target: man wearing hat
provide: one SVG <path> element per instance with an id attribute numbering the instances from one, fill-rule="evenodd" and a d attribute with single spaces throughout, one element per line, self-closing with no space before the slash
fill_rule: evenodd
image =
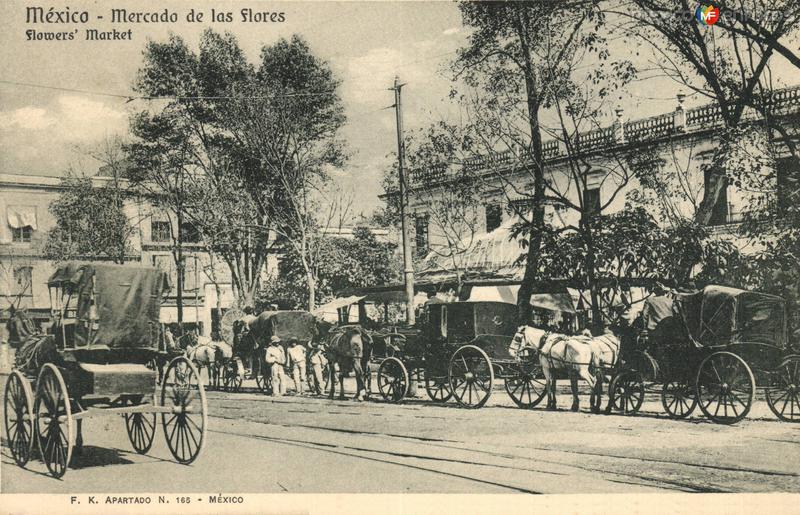
<path id="1" fill-rule="evenodd" d="M 270 345 L 267 349 L 265 359 L 271 370 L 271 377 L 273 396 L 283 396 L 286 392 L 286 378 L 284 370 L 284 366 L 286 363 L 286 357 L 285 352 L 281 343 L 281 339 L 274 334 L 270 339 Z"/>
<path id="2" fill-rule="evenodd" d="M 292 338 L 289 340 L 288 357 L 289 357 L 293 380 L 295 384 L 296 392 L 299 395 L 305 394 L 304 393 L 303 383 L 306 382 L 306 361 L 307 359 L 305 347 L 299 343 L 297 338 Z"/>
<path id="3" fill-rule="evenodd" d="M 313 341 L 310 344 L 310 350 L 308 356 L 308 360 L 310 364 L 314 381 L 313 390 L 315 394 L 320 395 L 324 386 L 325 382 L 323 371 L 328 363 L 323 350 L 319 342 Z"/>

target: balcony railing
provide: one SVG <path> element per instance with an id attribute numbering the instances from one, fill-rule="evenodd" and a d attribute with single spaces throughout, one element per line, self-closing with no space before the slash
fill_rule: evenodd
<path id="1" fill-rule="evenodd" d="M 619 122 L 609 127 L 591 130 L 577 135 L 574 144 L 577 151 L 585 153 L 592 152 L 629 143 L 638 143 L 665 138 L 680 131 L 686 133 L 714 127 L 722 122 L 722 114 L 719 105 L 710 104 L 684 111 L 678 110 L 674 112 L 624 123 Z M 528 161 L 518 157 L 517 152 L 507 150 L 485 155 L 478 155 L 465 159 L 461 166 L 463 172 L 477 172 L 511 165 L 518 161 L 521 167 Z M 765 110 L 774 113 L 786 114 L 800 110 L 800 85 L 775 91 L 761 102 Z M 453 174 L 457 173 L 455 169 L 443 166 L 432 169 L 411 171 L 410 178 L 412 187 L 447 182 Z M 543 155 L 546 160 L 558 159 L 566 154 L 565 146 L 558 140 L 549 140 L 543 143 Z"/>

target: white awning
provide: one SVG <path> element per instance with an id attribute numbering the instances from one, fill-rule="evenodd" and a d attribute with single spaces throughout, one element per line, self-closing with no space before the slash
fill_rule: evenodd
<path id="1" fill-rule="evenodd" d="M 317 316 L 321 316 L 326 313 L 337 313 L 338 309 L 357 303 L 366 297 L 363 296 L 349 296 L 351 297 L 338 298 L 317 308 L 311 313 Z"/>
<path id="2" fill-rule="evenodd" d="M 519 285 L 500 285 L 496 286 L 475 286 L 471 288 L 469 301 L 492 301 L 516 304 L 518 291 L 520 287 Z"/>
<path id="3" fill-rule="evenodd" d="M 34 230 L 38 230 L 36 215 L 36 206 L 9 206 L 7 209 L 7 218 L 9 226 L 15 229 L 29 227 Z"/>

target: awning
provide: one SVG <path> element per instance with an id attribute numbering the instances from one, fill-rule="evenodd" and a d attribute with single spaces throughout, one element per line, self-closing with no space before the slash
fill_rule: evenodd
<path id="1" fill-rule="evenodd" d="M 494 286 L 472 286 L 468 301 L 495 301 L 516 304 L 517 300 L 517 296 L 520 286 L 518 285 L 498 285 Z"/>
<path id="2" fill-rule="evenodd" d="M 568 293 L 535 293 L 531 295 L 530 304 L 536 308 L 559 312 L 575 313 L 576 309 L 574 305 L 572 296 Z"/>
<path id="3" fill-rule="evenodd" d="M 364 296 L 349 296 L 335 299 L 332 301 L 318 307 L 311 313 L 317 316 L 321 316 L 325 313 L 336 313 L 341 308 L 357 303 L 365 298 Z"/>
<path id="4" fill-rule="evenodd" d="M 38 230 L 35 206 L 9 206 L 7 209 L 7 216 L 8 224 L 11 228 L 18 229 L 26 227 L 29 227 L 34 230 Z"/>

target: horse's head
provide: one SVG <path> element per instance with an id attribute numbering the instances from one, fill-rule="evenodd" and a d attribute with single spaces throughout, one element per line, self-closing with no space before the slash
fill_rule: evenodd
<path id="1" fill-rule="evenodd" d="M 530 349 L 537 350 L 541 339 L 543 337 L 547 334 L 545 330 L 531 326 L 524 325 L 519 326 L 509 346 L 509 353 L 514 357 L 518 357 L 524 349 Z"/>

